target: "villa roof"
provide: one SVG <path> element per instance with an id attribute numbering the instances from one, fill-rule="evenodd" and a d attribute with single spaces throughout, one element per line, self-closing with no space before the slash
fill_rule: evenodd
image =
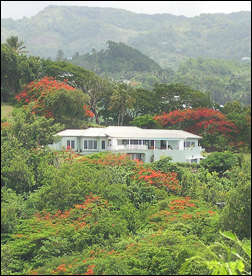
<path id="1" fill-rule="evenodd" d="M 202 137 L 182 130 L 178 130 L 156 129 L 142 129 L 138 127 L 134 126 L 110 126 L 105 128 L 90 128 L 83 130 L 71 129 L 63 130 L 57 134 L 63 137 L 105 137 L 118 138 L 144 139 L 186 139 L 190 138 L 195 139 L 201 139 Z"/>

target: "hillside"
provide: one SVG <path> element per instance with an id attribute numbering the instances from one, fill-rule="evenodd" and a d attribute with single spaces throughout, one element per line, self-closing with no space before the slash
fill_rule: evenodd
<path id="1" fill-rule="evenodd" d="M 139 87 L 141 86 L 146 89 L 152 90 L 154 83 L 165 83 L 180 82 L 192 87 L 194 89 L 204 92 L 210 92 L 211 97 L 214 101 L 224 105 L 228 101 L 238 101 L 249 105 L 251 101 L 251 64 L 247 62 L 244 63 L 231 60 L 222 60 L 211 58 L 190 58 L 180 63 L 176 72 L 169 68 L 164 69 L 157 63 L 139 51 L 123 43 L 119 43 L 108 41 L 108 49 L 97 52 L 94 49 L 91 54 L 79 55 L 75 54 L 72 60 L 64 59 L 66 61 L 85 68 L 92 71 L 101 76 L 107 76 L 117 81 L 122 81 L 127 80 Z"/>
<path id="2" fill-rule="evenodd" d="M 204 58 L 209 57 L 221 59 L 229 59 L 241 61 L 242 57 L 251 57 L 251 12 L 242 12 L 227 14 L 204 14 L 192 18 L 188 18 L 184 16 L 176 16 L 169 14 L 158 14 L 154 15 L 138 14 L 121 9 L 105 8 L 95 8 L 70 6 L 56 6 L 50 5 L 35 16 L 18 20 L 6 19 L 1 19 L 1 41 L 4 42 L 10 35 L 17 35 L 21 40 L 25 41 L 27 48 L 31 55 L 55 58 L 58 50 L 61 49 L 64 53 L 66 58 L 71 58 L 77 51 L 81 54 L 89 53 L 93 47 L 98 51 L 106 48 L 106 42 L 110 40 L 118 43 L 121 42 L 135 48 L 148 56 L 157 62 L 163 67 L 171 67 L 175 70 L 178 66 L 179 62 L 191 57 L 195 58 L 201 56 Z"/>

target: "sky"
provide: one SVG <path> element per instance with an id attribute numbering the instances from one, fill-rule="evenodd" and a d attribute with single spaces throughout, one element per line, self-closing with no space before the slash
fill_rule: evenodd
<path id="1" fill-rule="evenodd" d="M 11 18 L 15 20 L 24 18 L 24 16 L 28 18 L 35 15 L 49 5 L 62 5 L 77 6 L 100 7 L 107 7 L 127 10 L 135 13 L 154 14 L 160 14 L 167 13 L 175 15 L 182 15 L 189 17 L 197 16 L 203 13 L 229 13 L 243 11 L 251 11 L 251 1 L 1 1 L 1 18 Z"/>

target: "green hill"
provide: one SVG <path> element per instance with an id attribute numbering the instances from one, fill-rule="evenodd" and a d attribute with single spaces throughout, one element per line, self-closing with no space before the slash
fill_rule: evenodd
<path id="1" fill-rule="evenodd" d="M 241 61 L 242 57 L 251 57 L 251 12 L 242 12 L 227 14 L 203 14 L 199 16 L 188 18 L 184 16 L 176 16 L 169 14 L 158 14 L 154 15 L 138 14 L 121 9 L 105 8 L 95 8 L 70 6 L 56 6 L 50 5 L 35 16 L 19 20 L 5 19 L 1 19 L 1 41 L 4 42 L 10 35 L 16 35 L 26 43 L 31 55 L 55 58 L 58 50 L 61 49 L 64 53 L 66 58 L 71 58 L 77 51 L 81 54 L 89 53 L 93 47 L 98 51 L 105 48 L 107 40 L 124 43 L 135 48 L 148 56 L 157 62 L 163 67 L 171 67 L 176 69 L 180 61 L 187 59 L 189 57 L 209 57 L 223 59 L 232 59 L 237 61 Z"/>
<path id="2" fill-rule="evenodd" d="M 146 89 L 153 90 L 153 83 L 165 83 L 178 82 L 183 83 L 197 90 L 205 92 L 210 92 L 212 99 L 220 104 L 224 104 L 228 101 L 238 101 L 248 105 L 251 101 L 251 64 L 246 62 L 244 63 L 231 60 L 222 60 L 214 58 L 189 58 L 180 64 L 176 71 L 167 68 L 165 69 L 146 55 L 135 49 L 123 43 L 119 43 L 108 41 L 108 49 L 99 51 L 93 50 L 91 54 L 79 55 L 74 55 L 73 60 L 65 60 L 93 71 L 97 74 L 102 76 L 106 75 L 117 81 L 129 80 L 139 86 L 143 86 Z"/>

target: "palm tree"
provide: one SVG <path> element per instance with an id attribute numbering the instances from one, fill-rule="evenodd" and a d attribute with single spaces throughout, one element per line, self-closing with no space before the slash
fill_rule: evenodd
<path id="1" fill-rule="evenodd" d="M 124 83 L 122 84 L 118 84 L 111 97 L 110 98 L 110 105 L 108 109 L 108 110 L 119 109 L 118 120 L 118 125 L 120 124 L 122 127 L 126 109 L 127 108 L 131 108 L 135 100 L 133 97 L 134 92 L 135 92 L 133 88 L 130 86 Z M 120 116 L 121 118 L 121 124 L 120 121 Z"/>
<path id="2" fill-rule="evenodd" d="M 5 44 L 9 47 L 13 49 L 15 53 L 19 54 L 20 53 L 26 53 L 30 51 L 28 51 L 22 50 L 26 48 L 26 46 L 23 46 L 24 42 L 25 41 L 18 42 L 18 37 L 16 36 L 11 36 L 11 37 L 6 39 L 6 43 Z"/>

